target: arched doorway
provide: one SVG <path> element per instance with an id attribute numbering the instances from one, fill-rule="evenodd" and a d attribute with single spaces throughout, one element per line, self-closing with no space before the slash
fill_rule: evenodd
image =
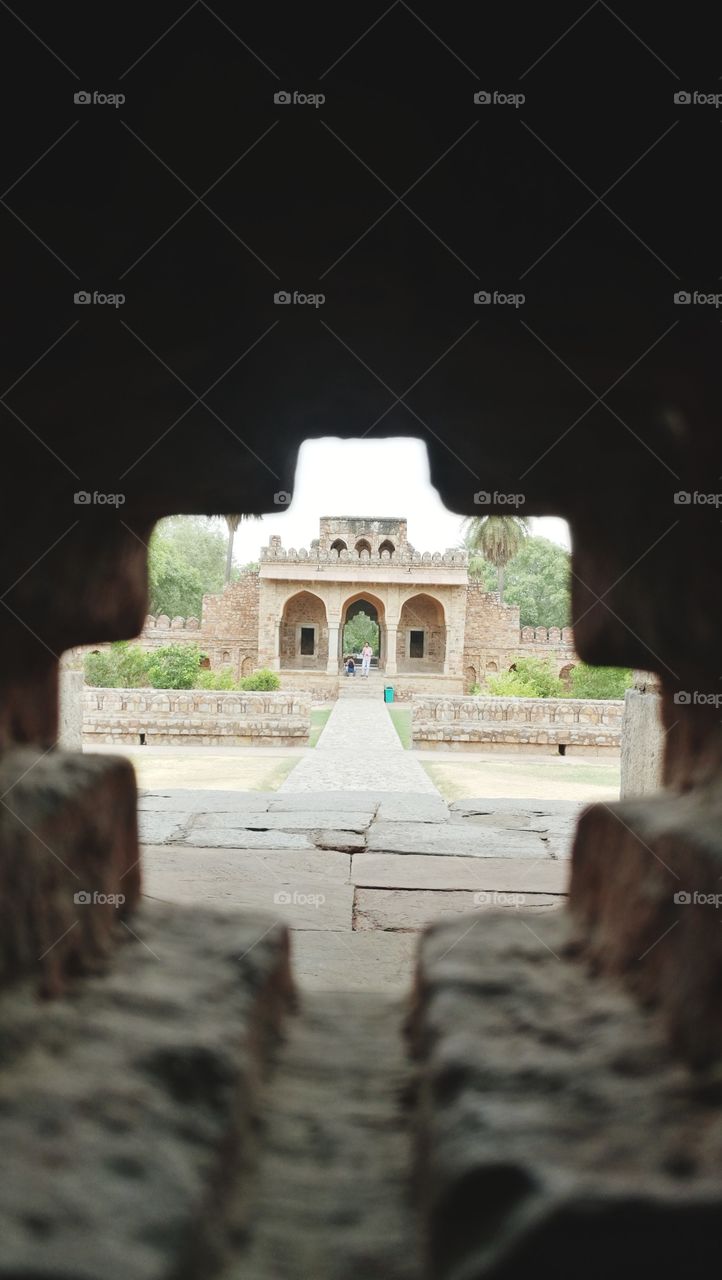
<path id="1" fill-rule="evenodd" d="M 406 599 L 401 611 L 397 635 L 397 665 L 399 671 L 416 672 L 443 673 L 446 659 L 446 624 L 444 608 L 440 601 L 423 592 Z"/>
<path id="2" fill-rule="evenodd" d="M 379 557 L 382 558 L 384 552 L 388 552 L 390 557 L 393 557 L 395 546 L 390 540 L 386 539 L 380 543 L 378 551 L 379 551 Z"/>
<path id="3" fill-rule="evenodd" d="M 281 669 L 304 669 L 325 671 L 328 659 L 328 626 L 326 610 L 323 600 L 312 592 L 303 590 L 291 596 L 285 603 L 280 626 L 279 649 Z"/>
<path id="4" fill-rule="evenodd" d="M 341 612 L 341 624 L 339 628 L 339 661 L 343 662 L 350 652 L 357 651 L 361 646 L 351 642 L 363 642 L 367 635 L 374 654 L 372 668 L 384 669 L 386 658 L 386 634 L 385 611 L 383 603 L 377 596 L 366 593 L 359 593 L 345 602 Z M 349 627 L 355 622 L 355 627 Z"/>

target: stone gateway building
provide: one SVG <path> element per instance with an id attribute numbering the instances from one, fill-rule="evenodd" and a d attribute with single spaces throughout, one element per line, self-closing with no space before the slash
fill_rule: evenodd
<path id="1" fill-rule="evenodd" d="M 140 641 L 153 646 L 184 638 L 199 643 L 213 668 L 230 667 L 237 677 L 263 666 L 278 672 L 284 688 L 302 689 L 324 697 L 334 696 L 343 671 L 345 625 L 361 611 L 378 624 L 379 652 L 373 667 L 394 684 L 396 698 L 410 698 L 414 693 L 447 694 L 467 692 L 496 673 L 509 669 L 522 653 L 551 659 L 555 672 L 566 678 L 576 662 L 571 629 L 520 628 L 518 607 L 501 603 L 498 594 L 484 591 L 478 582 L 469 580 L 467 551 L 458 548 L 420 553 L 408 542 L 407 521 L 401 518 L 322 517 L 318 536 L 307 549 L 284 549 L 277 534 L 261 550 L 258 571 L 247 571 L 221 594 L 204 596 L 202 620 L 149 616 Z"/>

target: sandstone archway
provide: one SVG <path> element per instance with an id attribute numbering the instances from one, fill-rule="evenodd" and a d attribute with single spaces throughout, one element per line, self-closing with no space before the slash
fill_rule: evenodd
<path id="1" fill-rule="evenodd" d="M 446 653 L 446 619 L 444 605 L 432 595 L 422 592 L 409 597 L 402 606 L 397 633 L 397 670 L 404 672 L 439 674 L 444 672 Z"/>
<path id="2" fill-rule="evenodd" d="M 356 615 L 363 612 L 378 624 L 378 666 L 380 670 L 385 668 L 387 652 L 386 611 L 384 601 L 376 594 L 362 591 L 354 594 L 345 601 L 341 610 L 341 623 L 339 629 L 339 660 L 343 660 L 343 638 L 346 625 Z"/>
<path id="3" fill-rule="evenodd" d="M 328 659 L 328 624 L 325 604 L 319 596 L 307 590 L 301 590 L 286 599 L 281 618 L 279 644 L 281 668 L 325 671 Z"/>

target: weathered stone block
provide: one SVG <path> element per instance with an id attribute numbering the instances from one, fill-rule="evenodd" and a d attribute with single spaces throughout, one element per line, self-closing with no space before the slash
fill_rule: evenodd
<path id="1" fill-rule="evenodd" d="M 131 764 L 123 758 L 54 752 L 42 754 L 31 748 L 19 748 L 0 758 L 0 983 L 6 983 L 28 972 L 38 973 L 44 993 L 58 994 L 72 973 L 97 967 L 122 931 L 120 924 L 137 902 L 141 890 L 137 833 L 135 776 Z"/>

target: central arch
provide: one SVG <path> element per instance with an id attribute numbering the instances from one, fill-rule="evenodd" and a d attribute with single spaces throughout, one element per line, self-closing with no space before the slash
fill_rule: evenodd
<path id="1" fill-rule="evenodd" d="M 366 591 L 359 591 L 347 599 L 342 606 L 340 617 L 339 636 L 339 660 L 341 664 L 345 656 L 343 649 L 343 640 L 345 628 L 348 622 L 358 614 L 363 612 L 377 623 L 379 635 L 378 640 L 378 667 L 381 671 L 385 668 L 387 651 L 386 624 L 386 613 L 384 601 L 374 593 Z"/>

